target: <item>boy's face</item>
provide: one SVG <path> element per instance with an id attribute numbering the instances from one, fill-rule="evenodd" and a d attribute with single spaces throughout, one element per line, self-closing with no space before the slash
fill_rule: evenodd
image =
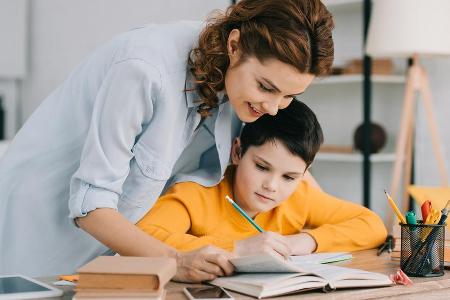
<path id="1" fill-rule="evenodd" d="M 233 146 L 232 160 L 237 166 L 233 186 L 235 201 L 253 218 L 257 213 L 267 211 L 279 205 L 282 201 L 287 199 L 295 190 L 306 170 L 306 163 L 298 156 L 291 153 L 282 142 L 267 142 L 260 146 L 252 146 L 248 148 L 245 154 L 241 157 L 237 154 L 241 146 L 238 139 Z"/>

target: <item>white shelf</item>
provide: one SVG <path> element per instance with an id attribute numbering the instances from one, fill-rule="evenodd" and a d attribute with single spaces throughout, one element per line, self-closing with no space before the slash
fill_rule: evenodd
<path id="1" fill-rule="evenodd" d="M 331 8 L 345 6 L 361 5 L 363 2 L 363 0 L 322 0 L 323 3 L 329 8 Z"/>
<path id="2" fill-rule="evenodd" d="M 315 161 L 320 162 L 355 162 L 355 163 L 363 161 L 363 155 L 360 153 L 351 153 L 347 154 L 339 153 L 323 153 L 319 152 L 316 156 Z M 370 156 L 370 161 L 373 163 L 389 163 L 395 161 L 395 153 L 377 153 L 379 154 L 374 154 Z"/>
<path id="3" fill-rule="evenodd" d="M 327 77 L 321 78 L 316 79 L 313 83 L 314 85 L 331 84 L 354 83 L 362 83 L 363 79 L 363 74 L 353 74 L 351 75 L 335 75 Z M 401 84 L 405 83 L 405 76 L 401 75 L 372 75 L 370 80 L 374 83 L 393 84 Z"/>

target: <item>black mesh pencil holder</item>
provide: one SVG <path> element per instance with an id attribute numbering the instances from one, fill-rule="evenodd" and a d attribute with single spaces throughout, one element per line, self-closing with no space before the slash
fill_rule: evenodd
<path id="1" fill-rule="evenodd" d="M 445 225 L 432 225 L 420 223 L 416 225 L 401 224 L 401 254 L 400 267 L 408 276 L 423 277 L 431 277 L 444 275 L 444 257 L 445 235 Z"/>

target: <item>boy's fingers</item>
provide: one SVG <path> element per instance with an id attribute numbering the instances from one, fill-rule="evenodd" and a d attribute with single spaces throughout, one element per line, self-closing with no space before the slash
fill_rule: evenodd
<path id="1" fill-rule="evenodd" d="M 291 252 L 290 248 L 287 244 L 287 243 L 277 241 L 273 241 L 270 245 L 274 251 L 275 251 L 284 258 L 286 258 L 290 256 Z"/>
<path id="2" fill-rule="evenodd" d="M 274 256 L 282 260 L 285 258 L 283 255 L 276 251 L 272 249 L 269 253 L 270 254 L 273 256 Z"/>

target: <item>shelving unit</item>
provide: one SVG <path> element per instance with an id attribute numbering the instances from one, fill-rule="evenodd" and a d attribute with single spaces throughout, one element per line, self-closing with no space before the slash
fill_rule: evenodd
<path id="1" fill-rule="evenodd" d="M 329 8 L 339 8 L 345 6 L 350 6 L 348 5 L 357 6 L 355 5 L 361 6 L 363 2 L 363 0 L 323 0 L 322 2 Z"/>
<path id="2" fill-rule="evenodd" d="M 326 192 L 341 198 L 360 204 L 368 206 L 384 218 L 387 208 L 383 193 L 384 188 L 389 188 L 392 164 L 395 160 L 395 142 L 398 130 L 405 79 L 404 72 L 404 63 L 395 61 L 395 74 L 391 75 L 362 74 L 338 75 L 317 79 L 305 93 L 302 98 L 316 113 L 324 131 L 325 144 L 348 147 L 353 145 L 353 138 L 354 132 L 359 125 L 369 121 L 381 125 L 387 133 L 387 143 L 380 153 L 375 154 L 355 152 L 351 153 L 337 153 L 319 152 L 311 169 L 312 173 Z M 324 0 L 334 17 L 336 27 L 334 32 L 335 48 L 335 66 L 343 66 L 349 61 L 356 58 L 364 59 L 363 42 L 366 7 L 367 3 L 362 0 Z"/>
<path id="3" fill-rule="evenodd" d="M 314 83 L 315 85 L 326 84 L 335 84 L 352 83 L 356 83 L 361 84 L 364 78 L 362 74 L 353 74 L 351 75 L 337 75 L 324 78 L 317 79 Z M 405 76 L 401 75 L 372 75 L 371 78 L 372 83 L 395 84 L 405 84 Z"/>
<path id="4" fill-rule="evenodd" d="M 363 155 L 359 153 L 344 154 L 340 153 L 317 153 L 315 160 L 321 162 L 348 162 L 361 163 L 363 160 Z M 370 159 L 372 163 L 390 163 L 394 162 L 395 158 L 395 153 L 379 153 L 371 155 Z"/>

